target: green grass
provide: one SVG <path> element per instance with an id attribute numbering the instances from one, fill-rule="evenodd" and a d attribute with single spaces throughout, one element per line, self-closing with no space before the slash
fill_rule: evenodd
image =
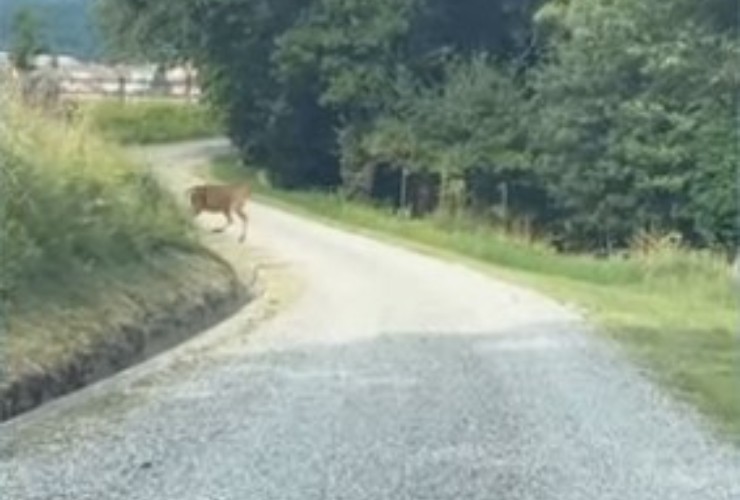
<path id="1" fill-rule="evenodd" d="M 160 100 L 125 102 L 114 100 L 104 100 L 83 105 L 83 110 L 91 123 L 91 128 L 98 130 L 107 138 L 125 144 L 144 144 L 202 138 L 218 136 L 222 131 L 218 118 L 202 104 L 173 102 Z"/>
<path id="2" fill-rule="evenodd" d="M 0 240 L 2 259 L 0 275 L 0 382 L 51 369 L 77 353 L 84 352 L 97 338 L 109 334 L 111 325 L 127 321 L 133 323 L 158 307 L 191 299 L 213 284 L 226 283 L 229 269 L 206 254 L 197 243 L 190 220 L 145 169 L 130 162 L 122 149 L 99 138 L 86 122 L 62 124 L 49 116 L 22 106 L 12 89 L 0 88 Z"/>
<path id="3" fill-rule="evenodd" d="M 736 329 L 738 324 L 737 301 L 730 284 L 729 268 L 718 256 L 668 247 L 646 256 L 632 259 L 598 259 L 590 256 L 558 254 L 547 246 L 506 234 L 471 220 L 452 220 L 442 217 L 414 220 L 394 216 L 389 210 L 344 200 L 340 196 L 317 192 L 289 192 L 277 190 L 257 181 L 255 174 L 241 167 L 232 158 L 214 162 L 210 173 L 224 181 L 252 177 L 259 200 L 444 257 L 459 260 L 504 279 L 529 286 L 581 309 L 603 334 L 617 341 L 634 360 L 652 376 L 673 389 L 678 396 L 696 406 L 716 424 L 717 429 L 736 441 L 740 441 L 740 340 Z"/>
<path id="4" fill-rule="evenodd" d="M 4 242 L 3 255 L 4 264 L 0 270 L 0 289 L 16 298 L 71 273 L 86 274 L 101 268 L 132 262 L 142 262 L 163 247 L 194 247 L 188 219 L 178 209 L 174 201 L 159 186 L 152 175 L 130 162 L 121 149 L 100 139 L 83 124 L 63 124 L 20 105 L 9 95 L 0 100 L 0 174 L 2 178 L 3 217 L 0 227 L 0 240 Z"/>

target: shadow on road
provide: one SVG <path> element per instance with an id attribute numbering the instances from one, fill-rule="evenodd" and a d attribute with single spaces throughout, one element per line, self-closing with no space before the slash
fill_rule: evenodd
<path id="1" fill-rule="evenodd" d="M 100 473 L 106 471 L 106 484 L 137 498 L 147 491 L 158 491 L 161 498 L 204 498 L 220 492 L 224 498 L 492 498 L 566 499 L 683 498 L 725 499 L 740 491 L 740 462 L 735 452 L 712 441 L 687 409 L 667 399 L 607 348 L 568 332 L 568 325 L 546 323 L 503 332 L 391 332 L 361 340 L 342 341 L 341 332 L 334 332 L 335 343 L 289 345 L 258 338 L 239 349 L 192 352 L 189 363 L 174 364 L 162 372 L 123 386 L 112 386 L 105 396 L 115 402 L 109 411 L 84 412 L 91 399 L 15 428 L 0 450 L 0 483 L 8 484 L 18 500 L 54 490 L 55 485 L 66 484 L 79 498 L 97 490 Z M 134 483 L 119 467 L 122 462 L 134 468 L 138 462 L 149 464 Z M 59 465 L 60 446 L 75 468 Z"/>

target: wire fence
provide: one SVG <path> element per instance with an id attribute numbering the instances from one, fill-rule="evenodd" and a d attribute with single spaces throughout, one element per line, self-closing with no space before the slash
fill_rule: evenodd
<path id="1" fill-rule="evenodd" d="M 60 91 L 63 96 L 78 99 L 115 98 L 123 101 L 154 98 L 188 102 L 197 102 L 201 95 L 200 89 L 192 78 L 182 78 L 159 81 L 152 78 L 138 78 L 123 76 L 96 76 L 76 75 L 72 74 L 59 76 Z"/>

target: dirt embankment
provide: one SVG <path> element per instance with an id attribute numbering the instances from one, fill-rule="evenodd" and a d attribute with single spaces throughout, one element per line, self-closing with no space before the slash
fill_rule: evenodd
<path id="1" fill-rule="evenodd" d="M 157 272 L 147 271 L 130 277 L 126 284 L 109 280 L 100 286 L 106 288 L 106 293 L 97 300 L 57 307 L 52 305 L 33 313 L 9 314 L 4 350 L 8 356 L 3 364 L 0 382 L 0 421 L 6 420 L 55 398 L 109 376 L 178 344 L 235 312 L 252 297 L 252 282 L 242 269 L 239 276 L 228 264 L 206 253 L 182 255 L 172 261 L 156 267 Z"/>

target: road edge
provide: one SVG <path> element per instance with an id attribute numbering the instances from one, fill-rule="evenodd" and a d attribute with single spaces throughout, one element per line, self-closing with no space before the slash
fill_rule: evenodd
<path id="1" fill-rule="evenodd" d="M 69 358 L 51 367 L 26 372 L 0 386 L 0 424 L 37 408 L 53 400 L 115 375 L 124 370 L 147 360 L 182 343 L 228 318 L 254 299 L 254 271 L 251 282 L 240 276 L 222 259 L 209 255 L 209 260 L 224 270 L 213 277 L 209 287 L 186 299 L 181 296 L 175 297 L 155 312 L 146 312 L 142 315 L 137 311 L 104 335 L 97 336 L 99 340 L 89 346 L 80 348 Z"/>

